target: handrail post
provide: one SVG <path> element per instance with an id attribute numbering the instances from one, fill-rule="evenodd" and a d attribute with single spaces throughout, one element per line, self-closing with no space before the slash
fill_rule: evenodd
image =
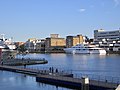
<path id="1" fill-rule="evenodd" d="M 81 80 L 82 78 L 81 89 L 82 90 L 89 90 L 89 78 L 87 77 L 82 77 Z"/>
<path id="2" fill-rule="evenodd" d="M 117 88 L 114 90 L 120 90 L 120 83 Z"/>

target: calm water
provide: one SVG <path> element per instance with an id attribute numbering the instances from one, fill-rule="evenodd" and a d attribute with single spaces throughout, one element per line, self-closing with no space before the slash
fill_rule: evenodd
<path id="1" fill-rule="evenodd" d="M 22 58 L 20 57 L 29 58 L 34 58 L 38 59 L 40 58 L 44 58 L 48 60 L 48 64 L 40 65 L 36 65 L 28 66 L 26 67 L 37 68 L 45 68 L 52 67 L 57 68 L 63 70 L 71 70 L 75 75 L 82 74 L 80 73 L 85 74 L 98 75 L 107 76 L 116 77 L 120 77 L 120 55 L 108 55 L 104 56 L 94 55 L 80 55 L 62 54 L 29 54 L 24 56 L 20 55 L 16 57 L 18 58 Z M 34 90 L 72 90 L 70 89 L 65 88 L 61 87 L 58 87 L 46 84 L 38 83 L 36 82 L 34 77 L 29 76 L 22 74 L 15 73 L 4 71 L 0 71 L 0 90 Z"/>

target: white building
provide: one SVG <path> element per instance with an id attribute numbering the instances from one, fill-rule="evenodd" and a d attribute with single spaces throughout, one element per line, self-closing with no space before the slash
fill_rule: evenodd
<path id="1" fill-rule="evenodd" d="M 97 40 L 101 41 L 105 40 L 112 41 L 120 40 L 120 30 L 110 31 L 105 31 L 102 29 L 98 30 L 94 30 L 94 39 Z"/>
<path id="2" fill-rule="evenodd" d="M 45 46 L 44 43 L 45 45 L 45 40 L 41 39 L 32 38 L 28 39 L 28 41 L 26 41 L 25 46 L 25 48 L 30 52 L 39 51 L 44 50 Z"/>
<path id="3" fill-rule="evenodd" d="M 102 29 L 98 30 L 94 30 L 94 43 L 99 46 L 105 48 L 107 49 L 105 50 L 112 51 L 120 51 L 120 28 L 119 30 L 111 31 L 105 31 Z"/>

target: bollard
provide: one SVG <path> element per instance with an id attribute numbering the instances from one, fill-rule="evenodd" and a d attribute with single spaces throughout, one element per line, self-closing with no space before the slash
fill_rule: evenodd
<path id="1" fill-rule="evenodd" d="M 83 77 L 81 79 L 82 81 L 81 86 L 81 90 L 89 90 L 89 78 L 87 77 Z"/>
<path id="2" fill-rule="evenodd" d="M 117 88 L 114 90 L 120 90 L 120 83 Z"/>

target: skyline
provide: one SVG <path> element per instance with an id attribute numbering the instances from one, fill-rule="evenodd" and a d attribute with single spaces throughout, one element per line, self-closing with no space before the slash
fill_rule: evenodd
<path id="1" fill-rule="evenodd" d="M 13 37 L 14 42 L 15 41 L 25 41 L 29 38 L 44 38 L 49 37 L 51 33 L 56 34 L 56 33 L 60 35 L 61 37 L 65 37 L 69 35 L 75 35 L 80 34 L 85 35 L 91 38 L 93 38 L 94 30 L 97 29 L 114 30 L 118 30 L 120 27 L 120 4 L 120 0 L 73 0 L 43 0 L 0 0 L 0 34 L 5 34 L 5 37 L 8 38 Z"/>

